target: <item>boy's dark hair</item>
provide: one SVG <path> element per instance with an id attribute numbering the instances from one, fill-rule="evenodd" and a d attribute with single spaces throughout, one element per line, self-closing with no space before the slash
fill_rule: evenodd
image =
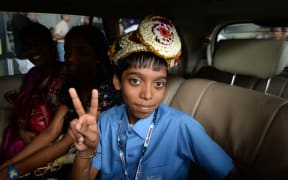
<path id="1" fill-rule="evenodd" d="M 152 68 L 154 72 L 155 71 L 159 71 L 164 68 L 168 73 L 168 66 L 166 60 L 152 53 L 148 52 L 137 52 L 130 55 L 129 56 L 118 61 L 118 63 L 114 68 L 114 70 L 115 74 L 120 81 L 123 73 L 125 70 L 131 67 L 140 68 Z"/>

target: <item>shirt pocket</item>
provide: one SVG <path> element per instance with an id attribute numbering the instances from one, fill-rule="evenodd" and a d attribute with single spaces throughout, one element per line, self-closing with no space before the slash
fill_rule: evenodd
<path id="1" fill-rule="evenodd" d="M 165 179 L 166 180 L 169 175 L 169 166 L 167 162 L 165 161 L 161 161 L 153 160 L 149 162 L 147 162 L 147 164 L 142 164 L 142 172 L 144 176 L 143 180 L 161 180 Z"/>

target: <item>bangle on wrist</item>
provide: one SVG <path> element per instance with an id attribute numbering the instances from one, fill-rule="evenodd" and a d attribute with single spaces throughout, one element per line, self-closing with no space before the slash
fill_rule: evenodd
<path id="1" fill-rule="evenodd" d="M 8 167 L 8 178 L 9 176 L 10 180 L 14 180 L 18 179 L 19 175 L 17 169 L 12 165 L 14 164 L 10 164 Z"/>
<path id="2" fill-rule="evenodd" d="M 95 151 L 76 151 L 76 157 L 84 159 L 90 159 L 94 157 L 96 153 Z"/>

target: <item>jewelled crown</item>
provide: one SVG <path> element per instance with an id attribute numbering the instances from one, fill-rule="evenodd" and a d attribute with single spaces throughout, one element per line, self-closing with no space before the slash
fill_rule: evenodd
<path id="1" fill-rule="evenodd" d="M 149 52 L 153 53 L 158 56 L 164 58 L 167 62 L 169 69 L 176 66 L 179 60 L 181 53 L 181 42 L 175 27 L 170 20 L 164 17 L 160 16 L 148 16 L 142 20 L 136 30 L 125 35 L 116 41 L 111 45 L 109 55 L 114 64 L 117 64 L 118 60 L 126 57 L 133 53 L 138 52 Z"/>

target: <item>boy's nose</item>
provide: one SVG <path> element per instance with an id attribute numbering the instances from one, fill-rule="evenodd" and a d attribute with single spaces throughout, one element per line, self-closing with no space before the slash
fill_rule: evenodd
<path id="1" fill-rule="evenodd" d="M 141 92 L 140 97 L 146 100 L 152 99 L 153 94 L 152 89 L 153 88 L 149 85 L 145 85 L 141 90 Z"/>

